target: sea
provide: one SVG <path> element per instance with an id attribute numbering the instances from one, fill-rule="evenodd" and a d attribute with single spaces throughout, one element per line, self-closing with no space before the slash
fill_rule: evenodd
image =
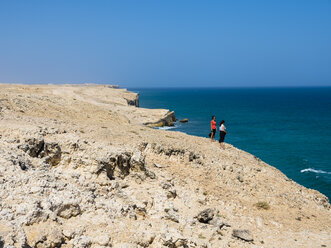
<path id="1" fill-rule="evenodd" d="M 223 119 L 228 132 L 224 141 L 229 143 L 260 158 L 260 159 L 282 171 L 286 176 L 300 184 L 319 191 L 324 194 L 330 199 L 331 195 L 331 87 L 313 87 L 309 88 L 137 88 L 128 89 L 140 94 L 140 107 L 157 109 L 161 108 L 175 111 L 177 119 L 188 118 L 188 123 L 176 122 L 174 127 L 164 127 L 163 129 L 182 132 L 195 136 L 208 137 L 210 130 L 210 121 L 213 114 L 218 124 Z M 217 132 L 216 140 L 220 136 Z"/>

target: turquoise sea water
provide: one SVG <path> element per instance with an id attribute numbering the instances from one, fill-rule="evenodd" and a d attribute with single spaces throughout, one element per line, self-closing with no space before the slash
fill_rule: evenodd
<path id="1" fill-rule="evenodd" d="M 306 187 L 316 189 L 330 198 L 331 194 L 331 87 L 325 88 L 250 88 L 232 89 L 228 88 L 206 89 L 202 88 L 182 89 L 128 89 L 140 93 L 140 106 L 148 108 L 165 108 L 174 110 L 178 119 L 188 118 L 189 122 L 185 124 L 176 123 L 172 131 L 179 131 L 198 136 L 207 137 L 210 129 L 210 120 L 212 115 L 216 116 L 217 124 L 224 118 L 228 133 L 224 141 L 255 155 L 271 165 L 279 169 L 290 178 Z"/>

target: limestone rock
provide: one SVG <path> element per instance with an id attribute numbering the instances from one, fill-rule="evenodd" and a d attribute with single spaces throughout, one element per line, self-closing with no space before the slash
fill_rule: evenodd
<path id="1" fill-rule="evenodd" d="M 155 167 L 160 169 L 164 167 L 163 166 L 159 164 L 155 163 L 154 164 Z"/>
<path id="2" fill-rule="evenodd" d="M 146 125 L 150 127 L 157 127 L 170 126 L 174 126 L 174 121 L 175 123 L 176 119 L 174 111 L 170 112 L 170 110 L 163 118 L 155 122 L 149 122 L 143 123 Z"/>
<path id="3" fill-rule="evenodd" d="M 173 248 L 182 247 L 186 247 L 188 240 L 181 235 L 180 233 L 173 230 L 171 230 L 171 231 L 164 234 L 162 236 L 163 245 L 167 247 L 175 247 Z"/>
<path id="4" fill-rule="evenodd" d="M 59 207 L 56 212 L 57 212 L 57 215 L 63 218 L 68 219 L 72 217 L 74 217 L 80 214 L 81 212 L 80 208 L 78 204 L 66 203 L 65 203 L 60 206 Z"/>
<path id="5" fill-rule="evenodd" d="M 250 242 L 248 241 L 253 241 L 253 239 L 249 230 L 243 229 L 245 230 L 234 229 L 232 235 L 233 236 L 242 240 L 246 241 Z"/>
<path id="6" fill-rule="evenodd" d="M 139 233 L 139 238 L 137 242 L 136 242 L 139 246 L 144 247 L 148 247 L 153 243 L 156 236 L 155 233 L 146 231 L 147 232 Z"/>
<path id="7" fill-rule="evenodd" d="M 209 224 L 214 226 L 218 229 L 222 229 L 224 227 L 230 227 L 231 225 L 226 222 L 226 221 L 219 218 L 214 218 L 208 222 Z"/>
<path id="8" fill-rule="evenodd" d="M 72 247 L 76 247 L 87 248 L 91 247 L 92 242 L 90 238 L 86 236 L 82 235 L 84 236 L 80 236 L 73 238 L 75 239 L 70 240 L 69 243 L 70 245 L 71 243 Z"/>

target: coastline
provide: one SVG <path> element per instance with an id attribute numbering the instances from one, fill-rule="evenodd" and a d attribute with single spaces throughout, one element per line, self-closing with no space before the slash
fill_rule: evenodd
<path id="1" fill-rule="evenodd" d="M 300 172 L 307 168 L 330 172 L 331 157 L 327 155 L 331 152 L 330 147 L 331 132 L 328 127 L 331 120 L 330 104 L 331 88 L 326 89 L 316 88 L 269 88 L 249 89 L 245 88 L 239 89 L 171 89 L 140 89 L 136 88 L 134 92 L 139 92 L 141 96 L 141 106 L 147 108 L 167 108 L 176 110 L 177 119 L 189 118 L 190 124 L 176 124 L 177 128 L 173 130 L 201 137 L 207 137 L 209 125 L 210 113 L 216 115 L 218 121 L 225 118 L 229 132 L 225 141 L 240 149 L 255 155 L 267 163 L 279 169 L 291 179 L 306 187 L 317 190 L 325 195 L 330 199 L 331 193 L 331 174 L 317 173 L 312 171 Z M 310 128 L 315 131 L 313 135 L 309 135 L 306 131 Z M 310 121 L 306 122 L 308 108 Z"/>
<path id="2" fill-rule="evenodd" d="M 137 94 L 100 85 L 32 85 L 0 85 L 0 133 L 2 157 L 0 161 L 1 199 L 5 199 L 1 204 L 2 214 L 0 218 L 0 241 L 9 244 L 36 246 L 39 242 L 45 248 L 56 242 L 62 247 L 78 247 L 84 235 L 94 247 L 105 241 L 103 246 L 121 247 L 123 243 L 130 247 L 135 247 L 145 242 L 148 247 L 168 246 L 175 247 L 210 245 L 215 248 L 225 244 L 231 247 L 256 247 L 263 242 L 263 247 L 313 247 L 310 245 L 330 245 L 329 236 L 330 206 L 327 197 L 316 191 L 304 187 L 287 178 L 283 173 L 253 156 L 228 144 L 225 151 L 221 151 L 207 139 L 188 135 L 183 133 L 152 129 L 146 125 L 174 124 L 174 113 L 167 110 L 155 110 L 139 108 L 139 99 Z M 199 212 L 210 208 L 213 212 L 212 223 L 201 223 L 196 217 Z M 237 229 L 249 231 L 247 240 L 235 235 Z M 81 233 L 71 234 L 69 226 L 82 226 Z M 271 209 L 260 209 L 255 205 L 260 202 L 266 202 Z M 109 240 L 100 233 L 101 225 L 106 231 Z M 51 235 L 51 230 L 57 230 L 56 238 Z M 26 190 L 20 187 L 27 179 Z M 94 188 L 93 196 L 89 196 L 90 188 Z M 308 230 L 311 234 L 308 238 L 304 230 Z M 12 219 L 9 229 L 7 222 Z M 17 241 L 10 240 L 13 235 Z M 115 231 L 114 224 L 119 226 Z M 41 241 L 45 235 L 47 240 Z"/>

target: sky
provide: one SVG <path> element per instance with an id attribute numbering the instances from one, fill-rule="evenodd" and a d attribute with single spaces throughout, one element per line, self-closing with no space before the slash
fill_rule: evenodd
<path id="1" fill-rule="evenodd" d="M 113 1 L 109 0 L 28 0 L 0 0 L 0 82 L 5 83 L 107 83 L 118 84 L 123 87 L 238 87 L 301 86 L 331 86 L 331 0 L 230 0 L 203 0 L 199 1 L 189 0 L 130 0 Z"/>

